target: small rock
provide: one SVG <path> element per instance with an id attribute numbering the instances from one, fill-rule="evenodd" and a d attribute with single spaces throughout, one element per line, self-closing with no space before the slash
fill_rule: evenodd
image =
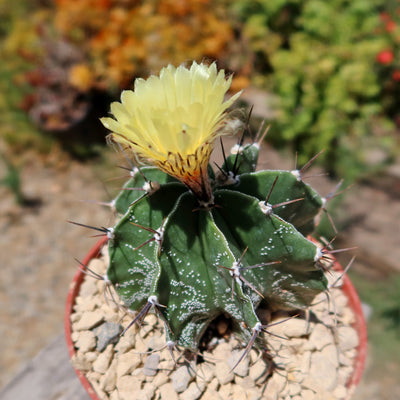
<path id="1" fill-rule="evenodd" d="M 217 390 L 219 386 L 219 383 L 217 378 L 213 378 L 208 384 L 207 387 L 208 389 Z"/>
<path id="2" fill-rule="evenodd" d="M 114 351 L 112 345 L 109 345 L 105 350 L 104 352 L 100 353 L 99 357 L 94 361 L 93 366 L 93 370 L 100 373 L 104 374 L 107 370 L 110 364 Z"/>
<path id="3" fill-rule="evenodd" d="M 89 263 L 88 268 L 99 275 L 103 275 L 105 270 L 105 267 L 104 260 L 100 258 L 93 258 Z"/>
<path id="4" fill-rule="evenodd" d="M 211 357 L 213 358 L 217 361 L 221 361 L 226 360 L 230 357 L 232 349 L 230 344 L 226 342 L 220 342 L 215 348 L 212 352 L 212 356 Z"/>
<path id="5" fill-rule="evenodd" d="M 171 383 L 165 383 L 165 384 L 159 387 L 160 395 L 161 399 L 174 400 L 179 400 L 178 395 L 174 388 L 174 385 Z"/>
<path id="6" fill-rule="evenodd" d="M 289 380 L 288 386 L 289 394 L 290 396 L 294 396 L 298 395 L 301 391 L 301 389 L 302 389 L 300 384 L 291 382 Z"/>
<path id="7" fill-rule="evenodd" d="M 97 338 L 97 345 L 96 349 L 101 352 L 110 344 L 113 344 L 117 342 L 123 329 L 121 325 L 111 322 L 106 322 L 93 330 L 93 332 Z"/>
<path id="8" fill-rule="evenodd" d="M 252 389 L 251 389 L 247 391 L 247 400 L 262 400 L 262 395 L 259 391 Z"/>
<path id="9" fill-rule="evenodd" d="M 352 327 L 346 326 L 338 327 L 337 334 L 339 342 L 339 347 L 342 352 L 352 349 L 357 347 L 359 343 L 359 339 L 357 333 Z"/>
<path id="10" fill-rule="evenodd" d="M 147 353 L 148 350 L 147 341 L 145 341 L 139 336 L 138 336 L 135 342 L 135 350 L 137 353 L 141 353 L 143 354 Z"/>
<path id="11" fill-rule="evenodd" d="M 350 376 L 353 372 L 353 366 L 343 366 L 339 369 L 338 374 L 338 384 L 341 385 L 346 385 Z"/>
<path id="12" fill-rule="evenodd" d="M 307 389 L 302 389 L 301 395 L 302 399 L 303 400 L 315 400 L 315 395 L 314 391 Z"/>
<path id="13" fill-rule="evenodd" d="M 118 342 L 115 346 L 115 350 L 119 353 L 124 353 L 132 349 L 135 345 L 135 340 L 136 332 L 134 332 L 134 330 L 129 329 L 129 330 L 125 332 L 122 336 L 121 335 Z"/>
<path id="14" fill-rule="evenodd" d="M 338 348 L 336 345 L 332 344 L 331 344 L 329 345 L 328 345 L 321 350 L 321 354 L 323 354 L 337 369 L 339 366 L 338 352 Z"/>
<path id="15" fill-rule="evenodd" d="M 335 398 L 332 392 L 333 391 L 327 390 L 322 389 L 324 388 L 320 388 L 315 394 L 315 400 L 335 400 Z"/>
<path id="16" fill-rule="evenodd" d="M 93 371 L 89 371 L 86 375 L 87 379 L 92 382 L 92 381 L 96 381 L 98 383 L 103 375 L 104 374 L 102 374 L 98 372 Z"/>
<path id="17" fill-rule="evenodd" d="M 141 387 L 141 382 L 138 378 L 126 375 L 118 379 L 117 380 L 117 384 L 116 386 L 121 399 L 122 400 L 132 400 L 132 393 L 135 393 L 139 391 Z"/>
<path id="18" fill-rule="evenodd" d="M 274 373 L 270 379 L 268 380 L 267 385 L 265 392 L 271 394 L 271 396 L 274 395 L 278 396 L 284 389 L 287 383 L 287 378 L 278 373 Z"/>
<path id="19" fill-rule="evenodd" d="M 306 320 L 297 318 L 292 318 L 288 320 L 281 323 L 282 327 L 282 331 L 286 337 L 293 338 L 297 337 L 301 337 L 308 334 L 309 332 L 308 330 L 309 326 L 308 322 Z"/>
<path id="20" fill-rule="evenodd" d="M 225 362 L 217 362 L 215 366 L 215 370 L 216 376 L 218 380 L 221 385 L 225 385 L 230 382 L 233 381 L 234 377 L 234 373 L 232 371 L 230 366 Z"/>
<path id="21" fill-rule="evenodd" d="M 209 388 L 208 387 L 201 398 L 201 400 L 226 400 L 222 398 L 216 390 Z M 169 400 L 169 398 L 167 399 Z"/>
<path id="22" fill-rule="evenodd" d="M 117 361 L 115 359 L 102 377 L 99 382 L 100 386 L 106 393 L 110 393 L 115 389 L 117 378 L 116 369 L 116 365 Z"/>
<path id="23" fill-rule="evenodd" d="M 247 390 L 243 387 L 238 385 L 234 385 L 233 387 L 232 400 L 240 400 L 247 399 L 247 396 L 248 390 Z"/>
<path id="24" fill-rule="evenodd" d="M 93 387 L 94 391 L 95 391 L 98 398 L 103 399 L 108 399 L 108 395 L 102 390 L 98 382 L 94 380 L 90 380 L 90 382 Z"/>
<path id="25" fill-rule="evenodd" d="M 299 364 L 299 368 L 301 372 L 302 372 L 304 376 L 308 375 L 308 373 L 310 368 L 311 358 L 311 351 L 305 351 L 301 356 Z"/>
<path id="26" fill-rule="evenodd" d="M 244 377 L 248 375 L 249 365 L 249 357 L 247 356 L 243 358 L 239 363 L 239 361 L 243 354 L 243 351 L 234 350 L 232 354 L 228 360 L 228 363 L 231 369 L 235 367 L 234 371 L 233 369 L 234 374 L 239 376 Z"/>
<path id="27" fill-rule="evenodd" d="M 76 331 L 89 330 L 97 326 L 103 322 L 103 316 L 98 313 L 99 312 L 93 311 L 88 311 L 83 314 L 79 321 L 78 321 L 73 325 L 73 329 Z"/>
<path id="28" fill-rule="evenodd" d="M 141 364 L 141 357 L 135 351 L 131 351 L 126 353 L 120 354 L 118 354 L 117 363 L 117 376 L 120 377 L 124 375 L 128 375 L 129 374 Z"/>
<path id="29" fill-rule="evenodd" d="M 196 379 L 197 381 L 202 380 L 206 382 L 210 382 L 214 376 L 214 368 L 208 363 L 203 363 L 198 365 L 197 370 L 197 375 Z"/>
<path id="30" fill-rule="evenodd" d="M 97 294 L 97 290 L 96 279 L 84 279 L 84 281 L 83 281 L 79 291 L 79 296 L 82 297 L 91 297 Z"/>
<path id="31" fill-rule="evenodd" d="M 80 320 L 81 316 L 82 316 L 81 313 L 77 313 L 74 307 L 74 312 L 72 313 L 70 317 L 71 323 L 72 323 L 74 327 L 75 326 L 76 322 Z M 72 332 L 71 334 L 71 338 L 74 340 L 72 337 L 73 334 L 77 332 Z"/>
<path id="32" fill-rule="evenodd" d="M 177 393 L 180 393 L 186 390 L 189 384 L 193 377 L 191 373 L 189 372 L 189 368 L 186 366 L 180 366 L 172 375 L 172 381 L 174 389 Z"/>
<path id="33" fill-rule="evenodd" d="M 89 351 L 91 352 L 86 352 L 85 355 L 86 359 L 90 362 L 94 362 L 98 357 L 99 356 L 99 352 L 95 351 Z"/>
<path id="34" fill-rule="evenodd" d="M 85 355 L 81 353 L 74 353 L 76 354 L 72 357 L 71 361 L 73 365 L 77 370 L 84 371 L 88 371 L 90 370 L 92 366 L 90 362 L 86 359 Z"/>
<path id="35" fill-rule="evenodd" d="M 345 386 L 339 386 L 337 387 L 336 387 L 333 393 L 336 398 L 340 400 L 346 398 L 348 394 L 348 391 Z"/>
<path id="36" fill-rule="evenodd" d="M 316 324 L 313 329 L 310 336 L 309 340 L 307 344 L 307 349 L 310 350 L 315 349 L 320 350 L 324 347 L 335 342 L 332 334 L 330 330 L 325 326 L 322 324 Z"/>
<path id="37" fill-rule="evenodd" d="M 143 388 L 143 391 L 146 397 L 150 399 L 152 399 L 154 395 L 157 388 L 157 386 L 150 382 L 146 382 Z"/>
<path id="38" fill-rule="evenodd" d="M 131 375 L 134 376 L 138 377 L 143 380 L 145 379 L 145 377 L 143 373 L 143 368 L 136 368 L 136 369 L 132 371 Z"/>
<path id="39" fill-rule="evenodd" d="M 199 386 L 196 382 L 192 382 L 188 387 L 182 394 L 181 392 L 180 399 L 183 400 L 197 400 L 202 394 L 204 390 L 205 386 L 206 385 L 201 385 L 204 387 Z"/>
<path id="40" fill-rule="evenodd" d="M 169 381 L 169 379 L 168 375 L 159 369 L 157 373 L 152 382 L 156 387 L 159 387 L 163 385 Z"/>
<path id="41" fill-rule="evenodd" d="M 251 379 L 251 377 L 247 376 L 243 378 L 239 376 L 235 376 L 235 380 L 234 380 L 236 384 L 245 388 L 251 388 L 255 387 L 256 384 L 255 384 L 254 380 Z"/>
<path id="42" fill-rule="evenodd" d="M 222 385 L 218 390 L 219 395 L 223 400 L 229 399 L 232 394 L 233 390 L 233 385 L 229 383 L 230 384 Z"/>
<path id="43" fill-rule="evenodd" d="M 158 351 L 163 348 L 165 348 L 165 339 L 162 337 L 157 335 L 153 335 L 147 342 L 147 347 L 148 351 Z"/>
<path id="44" fill-rule="evenodd" d="M 123 400 L 118 391 L 116 390 L 112 391 L 109 395 L 109 400 Z"/>
<path id="45" fill-rule="evenodd" d="M 328 359 L 320 352 L 314 352 L 311 357 L 311 361 L 309 377 L 303 382 L 303 385 L 311 389 L 316 390 L 323 389 L 327 391 L 332 391 L 336 387 L 337 381 L 337 371 L 333 363 Z"/>
<path id="46" fill-rule="evenodd" d="M 250 366 L 249 371 L 249 377 L 255 382 L 265 376 L 268 370 L 268 365 L 261 359 L 259 359 L 256 363 Z"/>
<path id="47" fill-rule="evenodd" d="M 91 331 L 81 331 L 79 333 L 77 341 L 75 343 L 75 347 L 77 348 L 84 353 L 88 352 L 92 350 L 96 347 L 96 341 L 94 333 Z"/>
<path id="48" fill-rule="evenodd" d="M 152 400 L 147 393 L 143 390 L 136 390 L 135 392 L 131 393 L 131 398 L 130 396 L 129 400 Z"/>
<path id="49" fill-rule="evenodd" d="M 159 370 L 164 371 L 162 372 L 168 375 L 173 372 L 175 371 L 175 363 L 172 359 L 170 360 L 161 361 L 159 364 Z"/>
<path id="50" fill-rule="evenodd" d="M 157 372 L 159 363 L 160 361 L 160 357 L 158 353 L 155 353 L 148 355 L 145 361 L 143 369 L 143 374 L 146 376 L 155 376 Z"/>

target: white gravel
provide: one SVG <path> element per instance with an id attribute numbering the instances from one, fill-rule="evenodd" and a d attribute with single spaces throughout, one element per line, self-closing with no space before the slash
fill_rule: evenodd
<path id="1" fill-rule="evenodd" d="M 350 326 L 354 320 L 354 316 L 347 306 L 347 300 L 338 288 L 331 289 L 331 301 L 327 301 L 326 295 L 322 294 L 315 299 L 315 306 L 310 309 L 316 317 L 308 321 L 300 317 L 289 319 L 282 313 L 280 319 L 284 322 L 268 327 L 267 339 L 270 353 L 278 368 L 274 369 L 263 361 L 260 354 L 254 348 L 232 372 L 232 367 L 241 355 L 245 345 L 232 336 L 229 340 L 221 339 L 213 349 L 203 354 L 204 362 L 197 365 L 193 362 L 189 364 L 178 352 L 174 350 L 175 363 L 165 342 L 162 324 L 154 314 L 149 314 L 140 329 L 136 326 L 131 327 L 116 344 L 111 344 L 101 353 L 95 350 L 92 329 L 105 321 L 119 321 L 125 328 L 133 318 L 114 305 L 105 303 L 103 282 L 87 281 L 82 286 L 82 297 L 77 298 L 75 312 L 71 317 L 73 333 L 72 338 L 77 348 L 73 362 L 76 367 L 83 370 L 101 399 L 120 400 L 198 400 L 237 400 L 338 400 L 345 399 L 348 394 L 346 384 L 351 372 L 358 342 L 357 334 Z M 90 267 L 101 273 L 105 271 L 105 264 L 95 259 Z M 331 308 L 334 302 L 336 310 L 336 318 Z M 334 282 L 336 273 L 327 278 Z"/>

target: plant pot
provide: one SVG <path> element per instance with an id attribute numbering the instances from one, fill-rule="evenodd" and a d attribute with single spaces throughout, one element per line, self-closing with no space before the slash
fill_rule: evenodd
<path id="1" fill-rule="evenodd" d="M 353 320 L 352 327 L 356 332 L 358 337 L 358 344 L 355 350 L 356 355 L 352 361 L 353 366 L 353 370 L 346 382 L 347 393 L 343 399 L 349 400 L 361 378 L 364 367 L 366 355 L 367 339 L 366 325 L 361 306 L 361 304 L 355 289 L 347 275 L 344 275 L 341 289 L 347 300 L 347 304 L 354 316 Z M 71 360 L 76 354 L 76 350 L 72 338 L 72 329 L 71 316 L 74 312 L 74 306 L 82 284 L 86 275 L 79 269 L 74 278 L 69 290 L 66 306 L 65 327 L 66 339 Z M 90 396 L 94 400 L 101 400 L 84 373 L 74 365 L 77 374 L 82 384 Z M 100 256 L 102 248 L 108 240 L 105 238 L 96 243 L 96 245 L 91 249 L 82 262 L 83 265 L 88 265 L 90 261 Z M 343 271 L 342 267 L 335 259 L 333 265 L 333 270 L 338 271 Z"/>

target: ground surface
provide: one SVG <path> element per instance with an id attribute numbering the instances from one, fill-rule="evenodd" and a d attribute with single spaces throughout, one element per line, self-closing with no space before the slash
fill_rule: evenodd
<path id="1" fill-rule="evenodd" d="M 23 163 L 22 176 L 24 194 L 33 201 L 30 207 L 17 206 L 8 190 L 0 186 L 0 264 L 2 271 L 0 282 L 0 338 L 0 388 L 8 381 L 37 353 L 63 330 L 64 304 L 69 284 L 77 267 L 74 257 L 81 259 L 97 239 L 88 237 L 93 233 L 85 229 L 68 224 L 67 220 L 77 221 L 81 223 L 106 226 L 111 217 L 108 209 L 81 200 L 109 200 L 102 181 L 111 176 L 123 174 L 122 170 L 109 171 L 110 162 L 103 163 L 104 167 L 98 167 L 100 161 L 83 164 L 66 158 L 58 151 L 44 161 L 33 155 L 27 156 Z M 384 179 L 379 179 L 371 186 L 358 186 L 348 194 L 339 217 L 350 215 L 349 223 L 341 236 L 341 245 L 358 246 L 359 261 L 353 267 L 375 280 L 400 271 L 400 252 L 398 228 L 400 219 L 400 176 L 394 169 L 388 185 Z M 386 365 L 375 362 L 371 350 L 364 381 L 359 390 L 358 400 L 392 400 L 400 398 L 400 387 L 397 378 L 400 374 L 400 360 L 391 362 Z M 263 168 L 293 168 L 293 161 L 283 159 L 270 149 L 266 149 L 263 158 Z M 326 195 L 336 184 L 323 178 L 313 178 L 312 183 L 319 187 L 322 194 Z M 106 186 L 117 189 L 122 181 L 112 181 Z M 0 177 L 6 172 L 0 164 Z"/>

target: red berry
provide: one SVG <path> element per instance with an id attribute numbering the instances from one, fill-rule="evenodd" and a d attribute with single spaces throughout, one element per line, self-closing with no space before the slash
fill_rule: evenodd
<path id="1" fill-rule="evenodd" d="M 400 70 L 396 70 L 392 73 L 392 77 L 394 81 L 400 81 Z"/>
<path id="2" fill-rule="evenodd" d="M 390 64 L 393 60 L 394 59 L 394 55 L 392 51 L 390 50 L 385 50 L 378 53 L 378 54 L 376 58 L 378 62 L 384 65 Z"/>
<path id="3" fill-rule="evenodd" d="M 389 21 L 386 23 L 386 27 L 385 27 L 387 32 L 392 32 L 396 29 L 397 25 L 394 21 Z"/>

